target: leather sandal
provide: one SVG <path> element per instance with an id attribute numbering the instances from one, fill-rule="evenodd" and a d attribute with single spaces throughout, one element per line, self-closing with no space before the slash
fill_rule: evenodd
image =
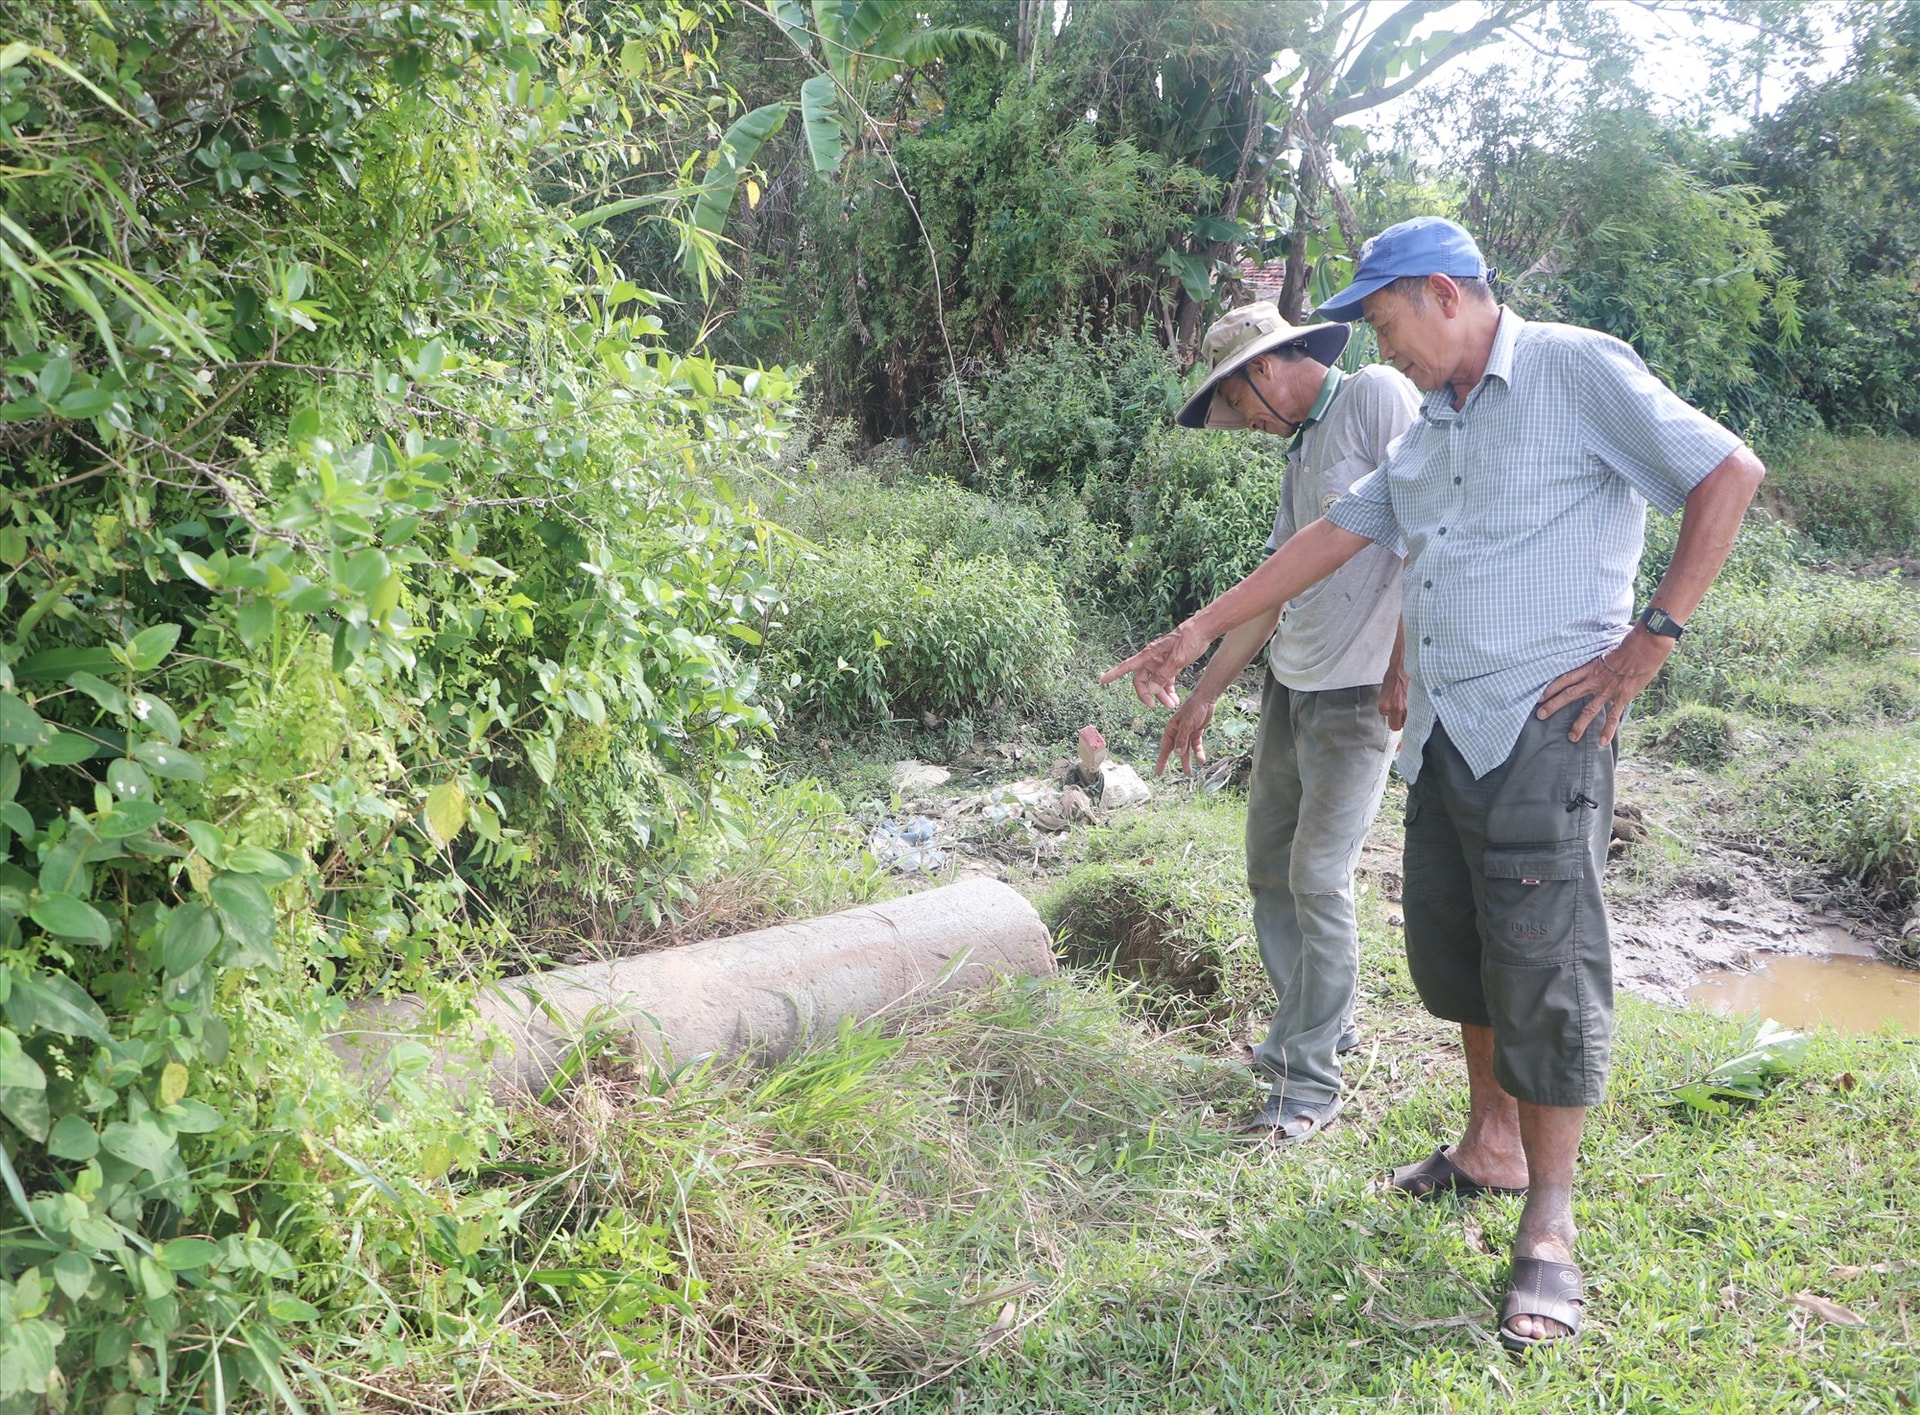
<path id="1" fill-rule="evenodd" d="M 1501 1310 L 1498 1338 L 1505 1349 L 1520 1355 L 1535 1347 L 1564 1343 L 1571 1344 L 1579 1335 L 1584 1307 L 1583 1277 L 1579 1266 L 1544 1259 L 1515 1257 L 1513 1263 Z M 1569 1328 L 1564 1335 L 1531 1338 L 1514 1333 L 1507 1324 L 1517 1315 L 1527 1315 L 1557 1322 Z"/>
<path id="2" fill-rule="evenodd" d="M 1391 1171 L 1380 1184 L 1383 1192 L 1396 1193 L 1418 1200 L 1430 1199 L 1440 1195 L 1453 1194 L 1466 1200 L 1485 1195 L 1523 1197 L 1528 1193 L 1526 1187 L 1508 1187 L 1479 1183 L 1460 1170 L 1449 1158 L 1449 1147 L 1442 1146 L 1423 1161 Z"/>

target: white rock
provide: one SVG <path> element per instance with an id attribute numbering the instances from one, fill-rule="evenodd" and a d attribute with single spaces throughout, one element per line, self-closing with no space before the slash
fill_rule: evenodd
<path id="1" fill-rule="evenodd" d="M 945 768 L 910 759 L 894 763 L 891 772 L 891 784 L 896 791 L 909 791 L 930 789 L 945 784 L 952 774 Z"/>
<path id="2" fill-rule="evenodd" d="M 1101 765 L 1100 770 L 1102 781 L 1099 803 L 1102 808 L 1110 810 L 1145 803 L 1151 800 L 1151 790 L 1131 766 L 1109 760 Z"/>

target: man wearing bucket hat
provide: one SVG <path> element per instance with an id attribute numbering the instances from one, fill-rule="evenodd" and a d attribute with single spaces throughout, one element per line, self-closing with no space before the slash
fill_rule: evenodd
<path id="1" fill-rule="evenodd" d="M 1287 1142 L 1316 1134 L 1342 1107 L 1340 1054 L 1358 1044 L 1352 1013 L 1359 960 L 1352 874 L 1385 786 L 1393 732 L 1404 722 L 1406 679 L 1399 662 L 1399 558 L 1385 546 L 1371 546 L 1287 605 L 1255 617 L 1230 632 L 1196 687 L 1165 727 L 1158 768 L 1177 755 L 1191 771 L 1218 698 L 1270 641 L 1248 806 L 1246 857 L 1259 953 L 1276 995 L 1276 1010 L 1253 1059 L 1270 1092 L 1245 1132 Z M 1351 333 L 1346 323 L 1291 326 L 1270 301 L 1233 309 L 1208 330 L 1200 348 L 1209 376 L 1176 417 L 1180 426 L 1255 430 L 1293 438 L 1270 553 L 1374 469 L 1411 421 L 1419 398 L 1409 381 L 1384 364 L 1345 374 L 1335 365 Z"/>
<path id="2" fill-rule="evenodd" d="M 1385 357 L 1427 393 L 1417 418 L 1385 463 L 1226 595 L 1106 675 L 1132 674 L 1141 698 L 1174 706 L 1173 677 L 1216 636 L 1291 599 L 1373 543 L 1404 549 L 1403 610 L 1412 687 L 1399 767 L 1410 783 L 1404 864 L 1407 961 L 1425 1006 L 1461 1026 L 1470 1096 L 1461 1139 L 1387 1175 L 1382 1187 L 1416 1199 L 1500 1193 L 1525 1194 L 1498 1335 L 1514 1351 L 1576 1336 L 1583 1316 L 1583 1277 L 1573 1261 L 1572 1183 L 1586 1110 L 1604 1096 L 1613 1022 L 1610 942 L 1600 884 L 1610 827 L 1614 738 L 1626 708 L 1674 650 L 1685 622 L 1719 572 L 1765 468 L 1740 439 L 1675 397 L 1624 343 L 1589 330 L 1524 320 L 1493 299 L 1488 268 L 1470 235 L 1452 222 L 1426 217 L 1392 227 L 1363 248 L 1352 285 L 1321 307 L 1323 317 L 1366 319 Z M 1633 603 L 1647 504 L 1683 515 L 1673 560 L 1644 609 Z"/>

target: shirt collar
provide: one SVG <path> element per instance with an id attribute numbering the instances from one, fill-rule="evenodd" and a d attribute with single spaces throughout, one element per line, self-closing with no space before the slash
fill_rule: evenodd
<path id="1" fill-rule="evenodd" d="M 1501 305 L 1494 341 L 1482 377 L 1475 391 L 1490 378 L 1497 378 L 1510 389 L 1513 379 L 1514 355 L 1521 330 L 1528 322 L 1507 306 Z M 1445 422 L 1460 416 L 1464 408 L 1456 410 L 1453 405 L 1453 392 L 1449 385 L 1426 393 L 1420 409 L 1430 422 Z"/>
<path id="2" fill-rule="evenodd" d="M 1483 378 L 1494 377 L 1511 387 L 1514 352 L 1520 330 L 1526 321 L 1502 304 L 1495 337 Z"/>
<path id="3" fill-rule="evenodd" d="M 1300 425 L 1302 429 L 1318 422 L 1324 417 L 1345 378 L 1343 372 L 1336 366 L 1330 366 L 1314 404 L 1307 416 Z"/>

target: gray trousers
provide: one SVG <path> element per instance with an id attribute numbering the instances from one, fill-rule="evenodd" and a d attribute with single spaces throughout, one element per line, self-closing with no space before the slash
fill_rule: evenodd
<path id="1" fill-rule="evenodd" d="M 1254 1065 L 1276 1096 L 1319 1106 L 1341 1093 L 1341 1074 L 1337 1050 L 1343 1032 L 1351 1030 L 1357 972 L 1357 935 L 1352 874 L 1380 803 L 1391 758 L 1392 733 L 1378 711 L 1379 686 L 1303 692 L 1286 688 L 1267 674 L 1254 756 L 1246 832 L 1247 863 L 1259 952 L 1278 1002 L 1266 1039 L 1254 1048 Z"/>

